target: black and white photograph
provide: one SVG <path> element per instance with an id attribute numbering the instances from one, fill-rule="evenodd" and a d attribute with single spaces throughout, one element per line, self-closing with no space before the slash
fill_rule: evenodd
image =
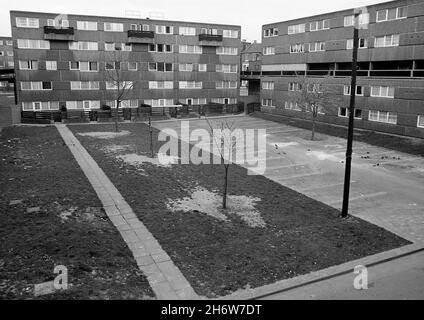
<path id="1" fill-rule="evenodd" d="M 161 0 L 153 1 L 1 0 L 0 15 L 0 303 L 23 300 L 138 300 L 139 306 L 152 306 L 150 319 L 236 319 L 277 319 L 268 315 L 278 300 L 362 301 L 367 300 L 424 300 L 424 0 L 415 0 L 227 1 Z"/>

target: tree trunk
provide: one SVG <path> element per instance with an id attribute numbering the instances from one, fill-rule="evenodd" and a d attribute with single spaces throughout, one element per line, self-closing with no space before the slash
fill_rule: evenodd
<path id="1" fill-rule="evenodd" d="M 115 122 L 115 131 L 118 132 L 119 132 L 118 123 L 118 113 L 119 105 L 119 101 L 116 101 L 116 107 Z"/>
<path id="2" fill-rule="evenodd" d="M 228 175 L 229 163 L 228 165 L 224 165 L 225 169 L 224 186 L 223 199 L 223 203 L 222 205 L 224 210 L 225 209 L 227 208 L 227 191 Z"/>
<path id="3" fill-rule="evenodd" d="M 315 130 L 315 118 L 314 116 L 312 120 L 312 125 L 311 138 L 312 142 L 314 140 Z"/>

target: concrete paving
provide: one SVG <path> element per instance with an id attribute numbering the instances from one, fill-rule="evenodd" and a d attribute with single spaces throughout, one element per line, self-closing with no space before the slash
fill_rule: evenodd
<path id="1" fill-rule="evenodd" d="M 106 213 L 111 221 L 118 230 L 131 251 L 139 268 L 146 276 L 153 291 L 158 299 L 178 300 L 181 299 L 199 299 L 199 297 L 185 278 L 181 272 L 174 264 L 170 258 L 153 236 L 139 219 L 125 200 L 110 180 L 72 133 L 65 125 L 59 124 L 56 126 L 64 141 L 72 153 L 97 194 L 105 209 Z"/>
<path id="2" fill-rule="evenodd" d="M 325 280 L 295 288 L 295 289 L 269 295 L 261 299 L 274 300 L 296 299 L 307 300 L 395 300 L 407 299 L 409 300 L 424 300 L 424 251 L 372 266 L 367 268 L 367 272 L 368 282 L 367 289 L 355 289 L 354 284 L 354 279 L 359 275 L 352 272 Z"/>
<path id="3" fill-rule="evenodd" d="M 361 218 L 382 227 L 415 243 L 424 243 L 424 158 L 394 151 L 360 142 L 355 141 L 353 145 L 353 152 L 350 200 L 350 214 Z M 341 209 L 344 177 L 346 139 L 317 134 L 318 141 L 310 141 L 310 131 L 266 120 L 245 116 L 228 117 L 224 120 L 233 124 L 233 128 L 247 129 L 249 128 L 266 129 L 267 144 L 266 149 L 267 169 L 263 175 L 270 179 L 338 209 Z M 153 122 L 154 126 L 159 129 L 172 128 L 179 134 L 181 126 L 180 120 L 161 122 Z M 210 129 L 205 119 L 189 120 L 190 131 L 200 128 Z M 212 119 L 212 123 L 217 123 L 225 119 Z"/>

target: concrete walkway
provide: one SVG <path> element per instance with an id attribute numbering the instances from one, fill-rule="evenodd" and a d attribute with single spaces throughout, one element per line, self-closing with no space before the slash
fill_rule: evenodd
<path id="1" fill-rule="evenodd" d="M 106 213 L 111 221 L 116 227 L 132 252 L 135 259 L 140 269 L 146 276 L 154 293 L 158 299 L 170 299 L 174 300 L 183 299 L 200 299 L 186 279 L 157 241 L 144 225 L 137 217 L 131 208 L 113 184 L 68 128 L 62 124 L 57 124 L 56 126 L 64 141 L 72 153 L 97 194 L 105 209 Z"/>

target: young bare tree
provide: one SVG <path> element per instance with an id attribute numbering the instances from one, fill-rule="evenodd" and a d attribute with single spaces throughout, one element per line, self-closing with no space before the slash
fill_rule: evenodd
<path id="1" fill-rule="evenodd" d="M 329 96 L 329 77 L 328 75 L 324 77 L 311 79 L 304 76 L 299 76 L 299 74 L 296 78 L 296 82 L 293 83 L 294 88 L 293 89 L 292 98 L 296 103 L 298 108 L 305 112 L 309 112 L 311 115 L 312 128 L 311 131 L 311 140 L 314 140 L 315 134 L 316 119 L 319 113 L 325 113 L 327 105 L 331 103 Z"/>
<path id="2" fill-rule="evenodd" d="M 234 122 L 229 123 L 229 122 L 225 120 L 221 120 L 213 124 L 206 116 L 205 118 L 209 127 L 209 130 L 219 155 L 221 159 L 221 163 L 224 167 L 224 183 L 222 204 L 222 208 L 225 209 L 227 208 L 227 202 L 228 180 L 229 170 L 230 166 L 233 161 L 234 153 L 237 147 L 237 144 L 241 137 L 237 136 L 238 132 L 235 130 L 233 131 L 234 126 Z"/>
<path id="3" fill-rule="evenodd" d="M 124 69 L 127 64 L 123 63 L 128 61 L 128 52 L 122 51 L 122 47 L 116 46 L 115 51 L 111 51 L 109 55 L 110 60 L 106 62 L 106 70 L 105 75 L 107 88 L 109 87 L 113 93 L 113 98 L 115 102 L 115 131 L 118 132 L 119 131 L 118 122 L 118 111 L 122 101 L 128 98 L 129 94 L 134 87 L 134 82 L 132 81 L 125 80 L 125 71 Z"/>

